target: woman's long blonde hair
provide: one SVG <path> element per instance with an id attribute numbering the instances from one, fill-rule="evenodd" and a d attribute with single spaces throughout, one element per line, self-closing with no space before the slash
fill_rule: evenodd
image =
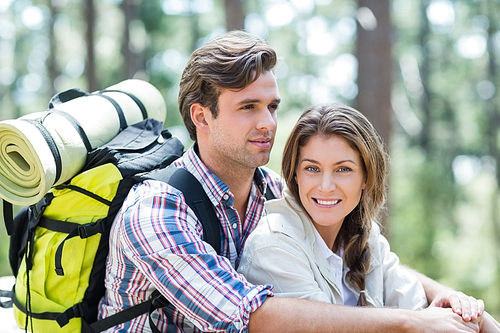
<path id="1" fill-rule="evenodd" d="M 359 152 L 362 160 L 366 178 L 366 184 L 359 203 L 345 218 L 332 250 L 336 251 L 341 247 L 345 248 L 343 258 L 350 270 L 347 275 L 348 280 L 361 291 L 365 289 L 365 277 L 370 265 L 370 250 L 368 244 L 372 221 L 376 221 L 386 199 L 388 157 L 382 140 L 370 122 L 362 113 L 348 106 L 337 104 L 329 104 L 310 107 L 302 114 L 292 131 L 285 145 L 282 162 L 282 173 L 287 186 L 296 200 L 300 204 L 299 189 L 296 180 L 296 169 L 301 147 L 305 146 L 311 137 L 318 135 L 336 135 L 345 139 L 355 151 Z M 367 305 L 365 293 L 361 293 L 358 302 L 358 306 Z"/>

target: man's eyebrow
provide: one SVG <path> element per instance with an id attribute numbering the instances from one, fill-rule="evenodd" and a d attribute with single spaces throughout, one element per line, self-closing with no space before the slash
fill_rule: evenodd
<path id="1" fill-rule="evenodd" d="M 255 103 L 259 103 L 263 102 L 259 99 L 246 99 L 239 101 L 238 104 L 245 104 Z M 281 103 L 281 98 L 277 98 L 273 100 L 272 103 Z"/>

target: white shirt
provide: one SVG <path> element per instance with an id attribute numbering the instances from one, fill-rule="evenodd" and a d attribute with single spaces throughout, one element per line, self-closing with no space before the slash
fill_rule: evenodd
<path id="1" fill-rule="evenodd" d="M 344 272 L 343 267 L 344 267 L 342 258 L 343 254 L 343 248 L 340 248 L 338 255 L 335 253 L 328 247 L 316 228 L 313 227 L 316 241 L 316 245 L 318 249 L 324 256 L 328 263 L 330 269 L 335 279 L 335 281 L 338 286 L 342 286 L 342 297 L 344 305 L 357 306 L 357 299 L 355 294 L 348 288 L 343 280 Z"/>

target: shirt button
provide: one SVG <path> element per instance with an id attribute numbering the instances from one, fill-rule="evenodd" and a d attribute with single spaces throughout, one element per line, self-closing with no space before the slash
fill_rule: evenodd
<path id="1" fill-rule="evenodd" d="M 223 195 L 223 199 L 226 200 L 228 200 L 229 196 L 227 193 Z"/>
<path id="2" fill-rule="evenodd" d="M 237 223 L 233 223 L 232 227 L 234 228 L 232 229 L 236 229 L 237 227 Z"/>

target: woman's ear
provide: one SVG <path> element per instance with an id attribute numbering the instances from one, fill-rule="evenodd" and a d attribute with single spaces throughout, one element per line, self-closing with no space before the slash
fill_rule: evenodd
<path id="1" fill-rule="evenodd" d="M 196 127 L 199 132 L 207 133 L 209 132 L 209 128 L 208 124 L 207 117 L 211 117 L 211 115 L 210 111 L 207 107 L 203 107 L 200 103 L 193 103 L 190 108 L 191 114 L 191 118 L 193 123 Z"/>

